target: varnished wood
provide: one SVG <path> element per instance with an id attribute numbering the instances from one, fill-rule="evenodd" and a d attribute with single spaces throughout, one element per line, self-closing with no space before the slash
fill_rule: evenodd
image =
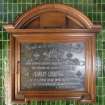
<path id="1" fill-rule="evenodd" d="M 61 32 L 70 33 L 93 33 L 100 32 L 98 31 L 102 28 L 101 27 L 100 25 L 95 25 L 90 29 L 73 29 L 65 28 L 61 28 L 47 29 L 14 29 L 16 28 L 12 25 L 5 25 L 4 28 L 5 28 L 7 32 L 11 33 L 15 33 L 13 34 L 18 33 L 16 34 L 20 33 L 18 34 L 29 33 L 43 33 L 47 32 L 48 33 L 52 33 L 57 32 L 57 33 Z"/>
<path id="2" fill-rule="evenodd" d="M 50 13 L 55 11 L 65 14 L 65 16 L 68 16 L 68 18 L 71 17 L 73 18 L 84 26 L 84 28 L 90 28 L 94 25 L 93 24 L 88 18 L 89 17 L 87 17 L 77 10 L 71 7 L 63 5 L 64 4 L 50 4 L 46 5 L 43 5 L 36 8 L 34 8 L 26 12 L 21 16 L 19 17 L 15 23 L 15 27 L 18 28 L 24 27 L 25 24 L 32 19 L 32 20 L 37 17 L 41 15 L 42 14 L 46 14 L 44 13 L 49 12 Z M 56 15 L 55 18 L 57 18 Z"/>
<path id="3" fill-rule="evenodd" d="M 31 101 L 32 99 L 43 100 L 58 100 L 60 99 L 65 100 L 74 99 L 77 101 L 85 103 L 94 103 L 96 100 L 96 83 L 95 85 L 96 79 L 96 72 L 95 68 L 96 64 L 96 48 L 95 44 L 96 38 L 96 33 L 100 31 L 101 27 L 100 25 L 96 25 L 91 22 L 91 20 L 82 13 L 75 9 L 71 7 L 65 6 L 67 5 L 57 4 L 46 4 L 30 10 L 26 12 L 21 16 L 17 19 L 14 25 L 5 25 L 4 27 L 6 31 L 10 33 L 10 52 L 9 56 L 11 75 L 11 91 L 12 95 L 11 97 L 12 101 L 18 103 Z M 25 43 L 58 43 L 60 42 L 64 43 L 75 42 L 83 42 L 85 45 L 85 56 L 86 60 L 85 65 L 86 66 L 85 71 L 85 89 L 86 90 L 82 91 L 60 90 L 60 89 L 44 91 L 36 91 L 38 90 L 33 91 L 31 90 L 27 91 L 23 91 L 19 88 L 21 87 L 20 82 L 20 77 L 21 79 L 20 72 L 20 44 Z"/>

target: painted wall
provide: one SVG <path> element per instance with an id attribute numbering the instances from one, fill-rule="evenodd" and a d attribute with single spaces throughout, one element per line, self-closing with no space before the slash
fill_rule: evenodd
<path id="1" fill-rule="evenodd" d="M 5 79 L 7 84 L 8 82 L 8 75 L 9 71 L 8 70 L 8 66 L 10 62 L 8 62 L 8 45 L 9 39 L 8 35 L 3 29 L 3 24 L 11 23 L 15 21 L 16 17 L 17 16 L 18 16 L 25 11 L 41 4 L 50 3 L 61 3 L 72 6 L 81 11 L 86 15 L 94 22 L 101 24 L 102 24 L 102 30 L 97 36 L 97 82 L 97 100 L 96 104 L 79 104 L 82 105 L 105 105 L 105 0 L 0 0 L 0 105 L 5 105 L 5 102 L 7 104 L 6 105 L 10 105 L 8 100 L 9 100 L 8 92 L 6 92 L 6 86 L 4 87 L 5 83 Z M 55 101 L 49 102 L 51 101 L 38 102 L 34 101 L 30 104 L 26 104 L 29 105 L 80 105 L 73 101 Z M 5 100 L 6 98 L 6 101 Z"/>

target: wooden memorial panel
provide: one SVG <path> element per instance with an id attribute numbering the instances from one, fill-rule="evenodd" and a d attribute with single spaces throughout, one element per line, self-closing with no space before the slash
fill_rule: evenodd
<path id="1" fill-rule="evenodd" d="M 75 9 L 62 4 L 46 4 L 32 9 L 28 11 L 18 18 L 13 25 L 4 25 L 5 30 L 10 33 L 10 47 L 9 58 L 10 66 L 9 64 L 10 70 L 10 76 L 11 80 L 8 87 L 10 87 L 9 91 L 11 91 L 11 99 L 15 104 L 20 103 L 29 102 L 34 99 L 37 100 L 66 100 L 73 99 L 80 102 L 85 103 L 94 103 L 96 100 L 96 70 L 95 72 L 96 64 L 96 33 L 99 32 L 101 27 L 98 25 L 94 25 L 91 20 L 82 13 Z"/>

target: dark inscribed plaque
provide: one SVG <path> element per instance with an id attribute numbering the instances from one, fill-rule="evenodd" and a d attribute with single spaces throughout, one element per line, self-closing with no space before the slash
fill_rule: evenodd
<path id="1" fill-rule="evenodd" d="M 21 70 L 20 74 L 21 76 L 20 82 L 21 80 L 21 90 L 48 90 L 61 89 L 80 90 L 84 90 L 85 74 L 85 47 L 84 43 L 78 42 L 73 42 L 71 43 L 31 43 L 25 43 L 21 44 L 21 55 L 21 62 L 20 66 Z"/>

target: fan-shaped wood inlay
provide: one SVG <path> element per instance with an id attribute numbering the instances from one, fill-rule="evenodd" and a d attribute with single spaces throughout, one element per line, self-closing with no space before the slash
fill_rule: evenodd
<path id="1" fill-rule="evenodd" d="M 40 6 L 36 8 L 34 8 L 25 13 L 20 17 L 17 20 L 15 24 L 15 28 L 33 28 L 31 29 L 36 28 L 60 28 L 65 27 L 72 28 L 76 29 L 75 28 L 81 29 L 79 28 L 91 28 L 93 24 L 84 14 L 75 9 L 74 8 L 59 4 L 50 4 L 46 5 Z"/>

